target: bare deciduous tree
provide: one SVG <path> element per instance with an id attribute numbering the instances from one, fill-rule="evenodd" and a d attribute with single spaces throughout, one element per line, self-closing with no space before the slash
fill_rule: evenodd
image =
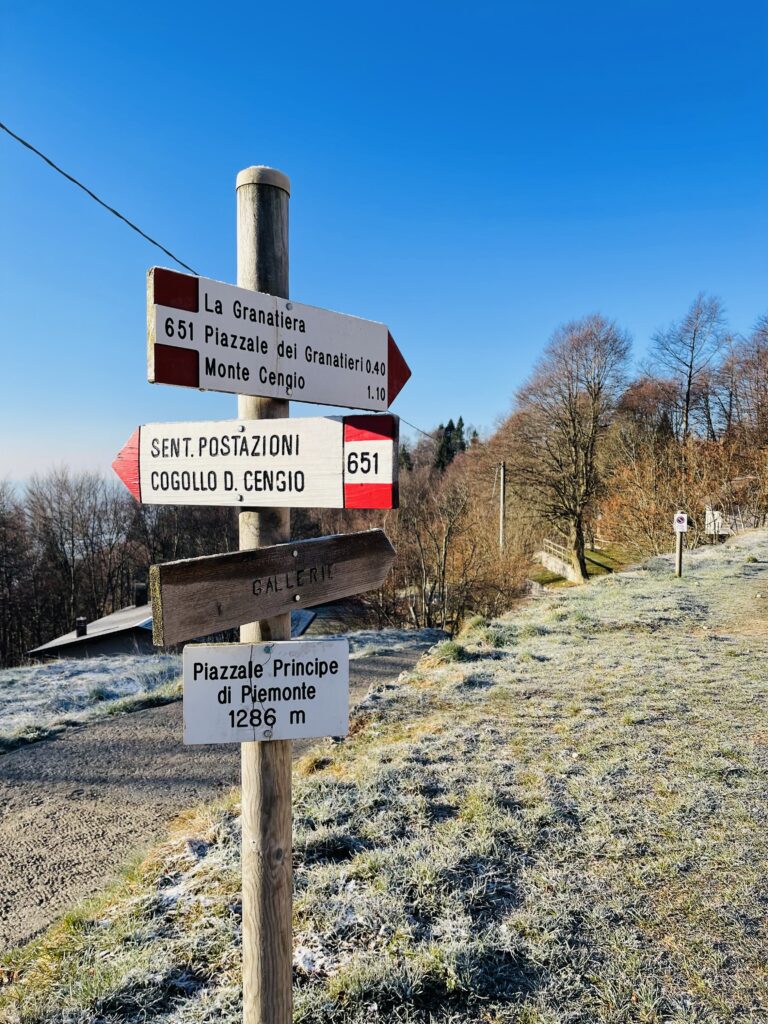
<path id="1" fill-rule="evenodd" d="M 621 390 L 630 345 L 628 337 L 615 324 L 597 313 L 563 326 L 556 331 L 528 383 L 519 391 L 511 423 L 514 440 L 510 461 L 510 482 L 520 499 L 539 518 L 553 525 L 567 540 L 574 567 L 583 579 L 587 578 L 585 551 L 585 525 L 597 493 L 599 481 L 599 443 Z"/>
<path id="2" fill-rule="evenodd" d="M 658 331 L 654 337 L 653 355 L 657 363 L 671 376 L 678 388 L 681 430 L 681 441 L 686 442 L 691 428 L 691 414 L 697 395 L 705 392 L 710 374 L 714 371 L 725 341 L 723 308 L 719 299 L 700 293 L 695 299 L 685 316 L 666 330 Z"/>
<path id="3" fill-rule="evenodd" d="M 768 441 L 768 315 L 759 319 L 751 335 L 735 344 L 725 369 L 732 380 L 733 404 L 732 423 L 742 431 L 748 433 L 757 445 L 765 445 Z"/>

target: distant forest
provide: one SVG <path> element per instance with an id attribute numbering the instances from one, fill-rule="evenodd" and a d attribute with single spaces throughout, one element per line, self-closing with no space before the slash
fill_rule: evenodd
<path id="1" fill-rule="evenodd" d="M 748 525 L 764 524 L 768 507 L 768 316 L 761 317 L 746 338 L 730 332 L 720 301 L 700 294 L 681 319 L 655 335 L 646 364 L 630 376 L 630 339 L 620 326 L 597 313 L 563 325 L 552 336 L 531 376 L 514 397 L 510 413 L 487 440 L 453 419 L 400 451 L 400 510 L 385 512 L 299 510 L 292 513 L 292 533 L 297 538 L 383 526 L 397 550 L 396 566 L 382 589 L 365 596 L 372 623 L 455 628 L 468 613 L 499 614 L 524 592 L 534 550 L 545 536 L 565 546 L 577 572 L 586 578 L 586 549 L 612 543 L 637 557 L 671 549 L 671 515 L 680 507 L 692 517 L 688 544 L 702 542 L 707 506 Z M 22 490 L 0 482 L 0 665 L 19 664 L 29 649 L 73 628 L 77 615 L 92 620 L 131 603 L 134 583 L 146 581 L 150 563 L 237 549 L 237 517 L 234 509 L 138 506 L 118 481 L 63 469 L 32 478 Z M 507 479 L 505 545 L 500 549 L 498 511 L 502 461 Z"/>

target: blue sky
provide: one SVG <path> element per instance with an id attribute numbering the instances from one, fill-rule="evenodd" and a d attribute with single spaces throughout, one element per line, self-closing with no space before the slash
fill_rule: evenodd
<path id="1" fill-rule="evenodd" d="M 552 331 L 562 322 L 598 309 L 631 331 L 640 358 L 654 330 L 681 315 L 699 289 L 722 296 L 733 328 L 745 333 L 767 308 L 768 6 L 762 2 L 565 2 L 251 5 L 153 4 L 30 3 L 5 4 L 0 32 L 0 118 L 207 277 L 235 281 L 234 181 L 238 169 L 258 162 L 278 167 L 291 177 L 291 294 L 296 300 L 387 322 L 414 372 L 392 409 L 427 430 L 459 413 L 485 433 L 502 416 Z M 58 463 L 106 471 L 117 449 L 140 422 L 233 417 L 233 397 L 146 384 L 145 271 L 169 260 L 0 132 L 0 348 L 0 475 L 18 481 Z M 295 415 L 322 411 L 294 403 Z"/>

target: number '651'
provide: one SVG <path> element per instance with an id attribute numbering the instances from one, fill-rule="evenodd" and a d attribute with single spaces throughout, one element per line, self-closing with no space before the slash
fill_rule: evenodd
<path id="1" fill-rule="evenodd" d="M 193 340 L 193 331 L 194 325 L 192 321 L 179 320 L 175 321 L 173 317 L 167 317 L 165 323 L 165 332 L 167 337 L 177 337 L 182 340 L 188 339 Z"/>
<path id="2" fill-rule="evenodd" d="M 359 473 L 363 474 L 367 474 L 371 472 L 378 472 L 379 464 L 379 454 L 366 452 L 350 452 L 347 457 L 347 471 L 350 475 Z"/>

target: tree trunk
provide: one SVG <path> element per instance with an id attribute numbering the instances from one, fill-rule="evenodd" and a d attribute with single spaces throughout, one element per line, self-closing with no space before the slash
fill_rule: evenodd
<path id="1" fill-rule="evenodd" d="M 569 546 L 571 553 L 572 563 L 576 573 L 580 575 L 583 581 L 588 581 L 588 575 L 585 554 L 585 545 L 583 523 L 581 516 L 579 515 L 571 522 L 569 530 Z"/>

